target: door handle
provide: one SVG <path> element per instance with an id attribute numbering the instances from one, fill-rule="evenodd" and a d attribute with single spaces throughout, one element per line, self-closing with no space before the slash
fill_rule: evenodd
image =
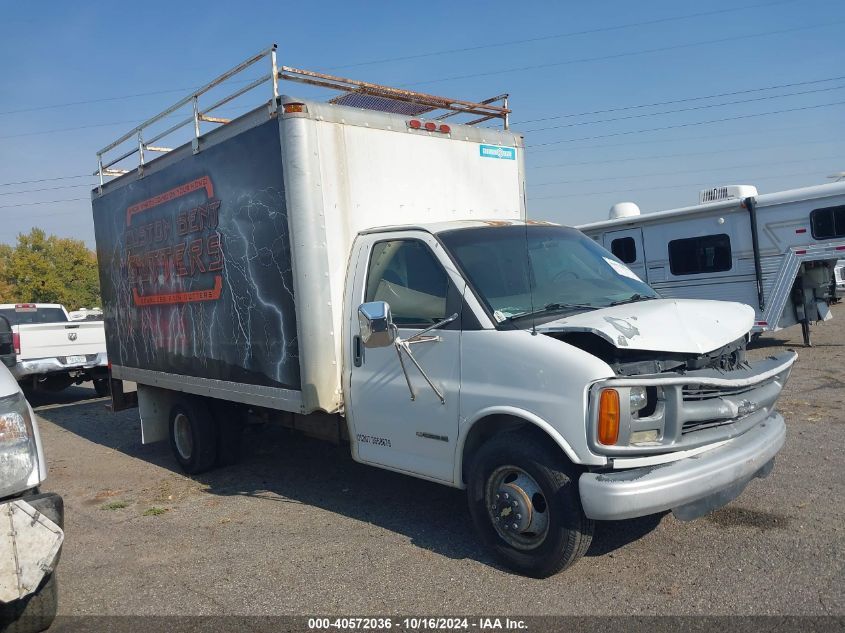
<path id="1" fill-rule="evenodd" d="M 364 358 L 364 347 L 360 335 L 355 335 L 353 338 L 353 363 L 356 368 L 362 366 Z"/>

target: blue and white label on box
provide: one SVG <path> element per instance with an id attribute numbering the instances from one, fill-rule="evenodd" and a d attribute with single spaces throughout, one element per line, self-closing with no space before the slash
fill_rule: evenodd
<path id="1" fill-rule="evenodd" d="M 516 148 L 505 147 L 489 145 L 480 145 L 480 156 L 482 157 L 511 160 L 515 160 L 516 156 Z"/>

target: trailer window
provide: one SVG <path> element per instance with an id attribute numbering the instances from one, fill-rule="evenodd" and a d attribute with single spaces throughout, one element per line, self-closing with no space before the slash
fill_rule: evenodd
<path id="1" fill-rule="evenodd" d="M 625 237 L 612 240 L 611 245 L 611 252 L 625 264 L 636 262 L 637 257 L 635 240 L 631 237 Z"/>
<path id="2" fill-rule="evenodd" d="M 727 233 L 669 241 L 669 254 L 670 270 L 673 275 L 686 275 L 729 271 L 732 267 L 732 257 L 730 239 Z"/>
<path id="3" fill-rule="evenodd" d="M 376 243 L 371 254 L 365 301 L 386 301 L 390 306 L 394 322 L 402 326 L 429 325 L 445 318 L 448 283 L 446 272 L 425 244 L 418 240 L 393 240 Z"/>
<path id="4" fill-rule="evenodd" d="M 814 210 L 810 213 L 812 235 L 816 239 L 827 239 L 845 237 L 845 204 L 840 206 L 823 208 Z"/>

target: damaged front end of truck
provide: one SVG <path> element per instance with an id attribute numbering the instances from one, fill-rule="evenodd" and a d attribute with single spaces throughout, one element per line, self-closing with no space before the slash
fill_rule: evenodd
<path id="1" fill-rule="evenodd" d="M 700 517 L 736 498 L 753 478 L 767 476 L 785 439 L 785 423 L 774 407 L 798 355 L 791 351 L 753 362 L 746 357 L 746 335 L 702 353 L 675 339 L 678 349 L 672 349 L 672 334 L 650 337 L 640 331 L 647 320 L 631 305 L 626 316 L 589 313 L 546 326 L 543 333 L 602 358 L 613 370 L 616 376 L 594 382 L 588 388 L 587 439 L 590 450 L 607 458 L 608 467 L 584 473 L 579 481 L 584 512 L 593 519 L 625 519 L 670 510 L 681 520 Z M 717 320 L 725 321 L 749 311 L 738 304 L 690 301 L 650 300 L 649 311 L 663 307 L 663 315 L 675 312 L 687 327 L 664 323 L 672 333 L 712 325 L 712 337 L 726 337 L 732 328 L 715 328 Z M 657 304 L 672 303 L 672 310 Z"/>

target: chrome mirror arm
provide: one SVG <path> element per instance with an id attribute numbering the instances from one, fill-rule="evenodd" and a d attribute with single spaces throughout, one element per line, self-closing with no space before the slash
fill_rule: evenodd
<path id="1" fill-rule="evenodd" d="M 443 394 L 434 383 L 412 354 L 410 347 L 412 344 L 428 342 L 436 342 L 442 340 L 440 336 L 425 336 L 428 332 L 454 321 L 458 318 L 458 314 L 456 313 L 434 324 L 415 334 L 406 340 L 402 340 L 398 335 L 398 329 L 394 324 L 395 334 L 394 343 L 403 373 L 411 396 L 411 400 L 415 401 L 416 397 L 416 393 L 412 385 L 403 357 L 403 352 L 414 365 L 437 396 L 441 403 L 445 405 L 445 398 Z"/>
<path id="2" fill-rule="evenodd" d="M 424 337 L 425 334 L 433 330 L 441 327 L 455 321 L 458 317 L 458 313 L 454 313 L 454 314 L 426 328 L 415 334 L 405 341 L 407 343 L 412 344 L 416 342 L 423 342 L 440 340 L 440 337 Z"/>
<path id="3" fill-rule="evenodd" d="M 415 392 L 411 384 L 402 356 L 402 352 L 404 352 L 417 369 L 440 400 L 441 404 L 445 404 L 445 397 L 420 365 L 411 352 L 408 341 L 396 340 L 395 344 L 405 378 L 411 394 L 411 401 L 415 400 L 416 396 Z"/>
<path id="4" fill-rule="evenodd" d="M 398 332 L 396 332 L 396 336 L 394 340 L 394 344 L 403 374 L 411 396 L 411 401 L 415 401 L 416 397 L 416 393 L 412 385 L 403 357 L 402 350 L 404 349 L 402 340 L 398 336 Z"/>

